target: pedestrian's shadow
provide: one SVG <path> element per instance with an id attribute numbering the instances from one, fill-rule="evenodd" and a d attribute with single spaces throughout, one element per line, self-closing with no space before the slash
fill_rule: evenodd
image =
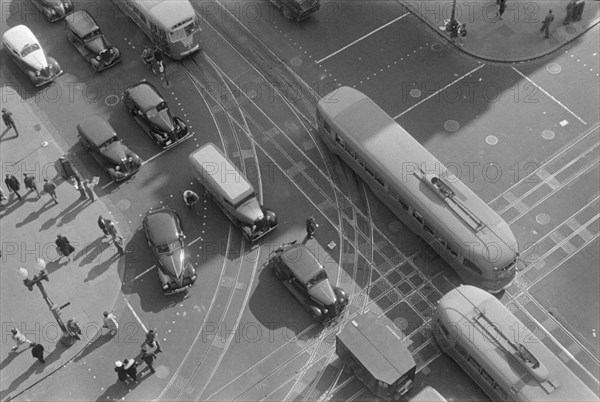
<path id="1" fill-rule="evenodd" d="M 69 263 L 68 259 L 64 259 L 60 258 L 53 261 L 47 262 L 45 270 L 46 270 L 49 275 L 63 266 L 68 264 Z M 63 260 L 63 262 L 59 261 Z"/>
<path id="2" fill-rule="evenodd" d="M 97 398 L 97 402 L 114 401 L 121 400 L 139 384 L 139 382 L 134 382 L 130 381 L 126 382 L 122 382 L 116 379 L 116 372 L 115 377 L 116 383 L 115 383 L 107 388 L 104 393 Z"/>
<path id="3" fill-rule="evenodd" d="M 11 350 L 8 355 L 0 364 L 0 371 L 2 370 L 15 359 L 18 355 L 24 351 L 29 350 L 28 348 L 23 348 L 19 351 L 13 351 Z"/>
<path id="4" fill-rule="evenodd" d="M 15 224 L 15 227 L 19 228 L 20 227 L 25 225 L 33 221 L 39 217 L 48 207 L 47 208 L 48 203 L 47 203 L 39 210 L 37 211 L 33 211 L 22 221 Z M 34 202 L 38 200 L 35 200 L 30 198 L 23 200 L 26 202 Z"/>
<path id="5" fill-rule="evenodd" d="M 18 138 L 18 136 L 15 132 L 14 136 L 5 138 L 3 137 L 12 129 L 10 128 L 6 128 L 0 135 L 0 142 L 5 141 L 10 139 L 14 139 Z"/>
<path id="6" fill-rule="evenodd" d="M 108 332 L 104 333 L 106 334 L 101 334 L 98 336 L 83 349 L 82 352 L 73 359 L 74 362 L 77 362 L 85 358 L 90 354 L 98 349 L 105 344 L 110 341 L 114 337 Z M 100 328 L 99 332 L 102 330 Z"/>
<path id="7" fill-rule="evenodd" d="M 104 237 L 105 236 L 101 236 L 95 240 L 91 243 L 87 243 L 75 254 L 74 259 L 76 260 L 85 255 L 85 257 L 80 261 L 79 265 L 83 266 L 92 262 L 101 260 L 99 259 L 104 250 L 110 246 L 110 244 L 103 241 Z"/>
<path id="8" fill-rule="evenodd" d="M 103 262 L 92 267 L 88 273 L 88 276 L 84 279 L 84 283 L 85 282 L 91 281 L 95 279 L 108 269 L 114 262 L 120 258 L 120 254 L 116 253 L 107 260 Z"/>
<path id="9" fill-rule="evenodd" d="M 9 199 L 7 204 L 3 204 L 3 208 L 1 209 L 0 210 L 2 213 L 0 216 L 4 216 L 9 214 L 11 212 L 16 209 L 21 205 L 22 201 L 12 196 L 12 192 L 10 197 L 9 195 Z"/>
<path id="10" fill-rule="evenodd" d="M 70 210 L 75 209 L 80 202 L 79 198 L 78 200 L 77 200 L 73 202 L 57 215 L 55 217 L 51 218 L 45 222 L 41 225 L 40 231 L 45 230 L 46 230 L 52 227 L 60 217 L 68 213 L 69 213 Z M 61 227 L 62 224 L 57 225 Z"/>
<path id="11" fill-rule="evenodd" d="M 86 201 L 84 200 L 78 199 L 78 200 L 70 205 L 78 204 L 69 210 L 71 211 L 65 212 L 67 211 L 64 212 L 60 222 L 56 225 L 59 227 L 75 219 L 76 217 L 81 211 L 83 209 L 87 206 L 87 203 L 82 201 Z"/>

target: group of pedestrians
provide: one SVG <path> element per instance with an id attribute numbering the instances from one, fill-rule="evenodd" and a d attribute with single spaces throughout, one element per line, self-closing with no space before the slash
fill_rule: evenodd
<path id="1" fill-rule="evenodd" d="M 150 329 L 147 333 L 144 341 L 141 346 L 140 357 L 141 362 L 145 363 L 146 367 L 140 372 L 140 374 L 148 370 L 152 373 L 155 373 L 154 362 L 157 357 L 157 353 L 161 353 L 163 351 L 157 337 L 157 331 L 154 329 Z M 118 380 L 122 382 L 130 381 L 138 383 L 138 368 L 139 364 L 135 358 L 129 358 L 127 359 L 115 361 L 115 366 L 114 370 L 117 374 Z M 110 329 L 111 334 L 116 334 L 118 327 L 115 316 L 104 311 L 104 317 L 105 327 Z"/>
<path id="2" fill-rule="evenodd" d="M 20 346 L 24 344 L 28 344 L 28 347 L 31 348 L 31 355 L 41 363 L 45 365 L 44 352 L 45 350 L 42 344 L 34 342 L 30 340 L 16 328 L 12 328 L 11 331 L 12 336 L 11 337 L 15 343 L 15 347 L 11 348 L 11 352 L 17 351 Z"/>

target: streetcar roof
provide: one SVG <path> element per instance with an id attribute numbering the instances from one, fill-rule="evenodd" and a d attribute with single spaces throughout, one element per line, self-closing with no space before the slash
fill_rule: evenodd
<path id="1" fill-rule="evenodd" d="M 325 97 L 318 104 L 319 112 L 329 121 L 333 121 L 343 133 L 342 137 L 353 149 L 362 148 L 361 156 L 365 158 L 367 165 L 376 167 L 377 174 L 389 183 L 395 183 L 395 188 L 407 202 L 411 203 L 424 217 L 426 221 L 433 221 L 444 227 L 447 234 L 457 234 L 465 242 L 472 240 L 487 246 L 500 247 L 501 259 L 497 257 L 498 249 L 488 249 L 489 254 L 501 268 L 513 260 L 518 247 L 515 237 L 507 223 L 483 201 L 467 186 L 455 176 L 438 160 L 422 146 L 373 101 L 361 92 L 349 87 L 341 87 Z M 439 196 L 415 174 L 419 169 L 440 177 L 456 193 L 455 197 L 486 225 L 476 232 L 462 219 L 452 211 L 443 199 Z M 485 253 L 472 253 L 473 262 L 479 265 L 485 257 Z M 457 222 L 464 223 L 457 226 Z M 507 249 L 513 250 L 510 254 Z"/>
<path id="2" fill-rule="evenodd" d="M 195 18 L 195 12 L 189 0 L 137 0 L 136 2 L 138 6 L 142 7 L 159 22 L 164 25 L 167 29 L 172 29 L 174 26 L 191 17 Z"/>
<path id="3" fill-rule="evenodd" d="M 371 311 L 353 318 L 336 337 L 336 342 L 341 342 L 348 350 L 368 371 L 374 378 L 387 384 L 393 384 L 400 379 L 407 373 L 414 369 L 416 364 L 404 342 L 405 336 L 386 316 L 376 317 Z"/>
<path id="4" fill-rule="evenodd" d="M 221 150 L 212 143 L 208 143 L 203 146 L 189 155 L 189 161 L 198 173 L 217 190 L 222 191 L 230 203 L 234 205 L 241 201 L 248 196 L 254 193 L 254 189 L 244 176 L 232 162 L 223 154 Z"/>
<path id="5" fill-rule="evenodd" d="M 462 285 L 449 292 L 440 299 L 433 319 L 439 319 L 452 332 L 453 339 L 461 339 L 460 343 L 494 379 L 504 378 L 500 385 L 508 384 L 513 389 L 504 389 L 507 392 L 520 395 L 515 399 L 554 401 L 577 400 L 589 400 L 597 397 L 575 374 L 571 372 L 545 344 L 530 331 L 531 323 L 524 324 L 506 307 L 492 295 L 481 289 L 473 286 Z M 502 339 L 501 333 L 515 344 L 522 344 L 548 369 L 549 376 L 547 381 L 540 382 L 519 363 L 516 358 L 509 356 L 508 350 L 504 350 L 496 340 Z M 482 313 L 501 330 L 500 334 L 486 321 L 478 318 Z M 559 384 L 558 388 L 552 389 L 548 383 Z M 551 389 L 549 393 L 544 387 Z"/>

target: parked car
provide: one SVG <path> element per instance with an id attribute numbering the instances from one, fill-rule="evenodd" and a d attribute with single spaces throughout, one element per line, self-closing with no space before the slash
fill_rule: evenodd
<path id="1" fill-rule="evenodd" d="M 62 69 L 56 60 L 46 55 L 36 37 L 26 25 L 18 25 L 4 32 L 2 38 L 2 42 L 5 49 L 11 56 L 14 61 L 37 88 L 53 81 L 62 73 Z"/>
<path id="2" fill-rule="evenodd" d="M 281 11 L 284 17 L 288 20 L 293 20 L 298 21 L 302 20 L 306 18 L 311 14 L 317 11 L 320 7 L 320 0 L 270 0 L 271 3 Z"/>
<path id="3" fill-rule="evenodd" d="M 197 277 L 195 270 L 189 259 L 189 253 L 186 249 L 184 241 L 185 237 L 179 217 L 175 210 L 164 207 L 157 209 L 150 209 L 146 214 L 143 220 L 143 225 L 148 243 L 159 261 L 158 275 L 161 282 L 162 288 L 165 294 L 171 294 L 180 292 L 187 289 L 193 285 Z"/>
<path id="4" fill-rule="evenodd" d="M 129 111 L 134 118 L 148 136 L 155 142 L 164 149 L 168 148 L 176 144 L 185 139 L 189 135 L 188 128 L 184 121 L 178 117 L 172 115 L 165 100 L 154 86 L 145 80 L 143 80 L 125 89 L 123 96 L 123 100 Z"/>
<path id="5" fill-rule="evenodd" d="M 112 126 L 100 116 L 94 115 L 83 122 L 78 124 L 77 129 L 82 142 L 84 146 L 91 154 L 94 158 L 108 173 L 113 180 L 118 181 L 126 180 L 137 172 L 141 166 L 141 162 L 140 157 L 122 143 Z"/>
<path id="6" fill-rule="evenodd" d="M 31 0 L 35 6 L 36 6 L 49 22 L 55 22 L 63 18 L 74 10 L 73 4 L 71 0 Z"/>
<path id="7" fill-rule="evenodd" d="M 111 45 L 102 33 L 98 25 L 91 15 L 85 11 L 75 11 L 66 18 L 65 31 L 67 36 L 70 41 L 78 51 L 96 71 L 100 71 L 112 66 L 120 61 L 120 53 L 119 49 Z"/>
<path id="8" fill-rule="evenodd" d="M 312 252 L 303 244 L 297 244 L 293 243 L 287 244 L 274 251 L 274 255 L 269 262 L 275 275 L 304 307 L 316 321 L 320 322 L 337 317 L 348 303 L 348 296 L 342 288 L 331 286 L 326 272 L 323 266 Z"/>

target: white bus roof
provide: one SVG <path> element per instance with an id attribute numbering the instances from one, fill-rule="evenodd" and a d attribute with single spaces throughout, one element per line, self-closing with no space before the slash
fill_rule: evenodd
<path id="1" fill-rule="evenodd" d="M 162 23 L 166 28 L 171 29 L 178 24 L 190 17 L 195 17 L 195 12 L 189 0 L 133 0 L 138 6 L 144 9 L 158 21 Z"/>
<path id="2" fill-rule="evenodd" d="M 210 182 L 213 187 L 219 188 L 234 206 L 248 196 L 254 193 L 254 189 L 244 176 L 230 160 L 212 143 L 208 143 L 203 146 L 189 155 L 188 159 L 198 174 L 202 174 L 205 180 Z"/>

